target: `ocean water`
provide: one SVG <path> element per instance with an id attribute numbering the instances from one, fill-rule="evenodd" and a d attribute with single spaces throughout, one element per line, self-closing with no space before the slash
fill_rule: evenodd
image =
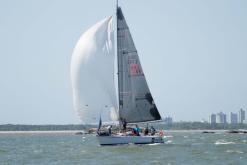
<path id="1" fill-rule="evenodd" d="M 132 164 L 138 164 L 147 165 L 151 164 L 156 165 L 162 164 L 163 165 L 247 165 L 247 134 L 229 134 L 225 133 L 207 134 L 203 134 L 199 132 L 187 131 L 182 131 L 180 132 L 166 132 L 165 137 L 165 144 L 140 145 L 136 145 L 100 146 L 95 136 L 91 135 L 76 135 L 72 133 L 0 133 L 0 165 L 78 165 L 113 165 L 117 164 L 121 165 Z"/>

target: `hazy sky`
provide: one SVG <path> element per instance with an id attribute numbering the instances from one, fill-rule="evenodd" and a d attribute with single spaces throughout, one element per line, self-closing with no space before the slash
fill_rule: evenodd
<path id="1" fill-rule="evenodd" d="M 176 121 L 183 120 L 196 120 L 207 119 L 210 113 L 222 111 L 227 113 L 231 111 L 236 112 L 242 107 L 247 110 L 247 0 L 158 0 L 152 1 L 134 0 L 119 0 L 135 42 L 146 77 L 155 101 L 162 116 L 171 115 Z M 40 1 L 26 0 L 0 0 L 0 7 L 0 124 L 12 123 L 31 124 L 57 124 L 80 123 L 79 119 L 73 109 L 70 79 L 70 61 L 73 49 L 80 35 L 88 28 L 98 21 L 115 13 L 115 0 L 44 0 Z"/>

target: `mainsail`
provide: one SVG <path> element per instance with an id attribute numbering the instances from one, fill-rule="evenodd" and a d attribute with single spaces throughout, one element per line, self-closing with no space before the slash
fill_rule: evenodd
<path id="1" fill-rule="evenodd" d="M 114 79 L 114 57 L 115 51 L 114 46 L 114 35 L 112 21 L 112 17 L 108 17 L 94 25 L 83 34 L 77 43 L 72 56 L 71 65 L 71 74 L 73 95 L 74 103 L 74 107 L 77 111 L 83 123 L 96 123 L 100 115 L 101 115 L 103 121 L 109 121 L 109 116 L 111 116 L 113 120 L 118 120 L 118 112 L 116 112 L 117 106 L 117 100 Z"/>
<path id="2" fill-rule="evenodd" d="M 137 51 L 132 38 L 127 24 L 120 7 L 117 7 L 117 46 L 118 68 L 118 81 L 119 103 L 119 116 L 120 120 L 124 119 L 128 122 L 143 122 L 147 121 L 160 120 L 161 117 L 157 109 L 149 89 L 140 63 Z"/>

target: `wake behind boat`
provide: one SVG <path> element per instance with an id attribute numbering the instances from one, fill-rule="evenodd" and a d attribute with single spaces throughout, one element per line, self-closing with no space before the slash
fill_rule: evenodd
<path id="1" fill-rule="evenodd" d="M 81 36 L 74 50 L 71 63 L 71 74 L 75 108 L 80 116 L 83 122 L 88 123 L 94 122 L 100 115 L 100 119 L 97 137 L 101 145 L 126 144 L 131 143 L 138 144 L 163 143 L 162 135 L 148 134 L 140 134 L 138 128 L 133 134 L 126 132 L 126 127 L 127 123 L 134 123 L 156 121 L 161 120 L 161 118 L 146 81 L 144 73 L 142 69 L 138 54 L 124 16 L 120 7 L 117 4 L 116 19 L 117 41 L 116 47 L 117 51 L 117 75 L 114 70 L 115 47 L 113 25 L 113 17 L 107 17 L 90 28 Z M 119 122 L 120 131 L 116 134 L 106 133 L 101 133 L 101 118 L 105 121 L 114 120 Z M 115 78 L 117 76 L 117 93 L 115 86 Z"/>

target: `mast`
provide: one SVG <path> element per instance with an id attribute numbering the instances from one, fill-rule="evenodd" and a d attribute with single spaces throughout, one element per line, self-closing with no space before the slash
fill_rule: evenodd
<path id="1" fill-rule="evenodd" d="M 119 64 L 118 49 L 118 0 L 116 0 L 116 51 L 117 55 L 116 53 L 117 63 L 118 66 L 117 69 L 118 85 L 118 114 L 120 118 L 120 97 L 119 81 L 119 68 L 120 62 Z M 118 121 L 119 119 L 119 123 L 121 127 L 121 121 L 119 117 Z"/>

